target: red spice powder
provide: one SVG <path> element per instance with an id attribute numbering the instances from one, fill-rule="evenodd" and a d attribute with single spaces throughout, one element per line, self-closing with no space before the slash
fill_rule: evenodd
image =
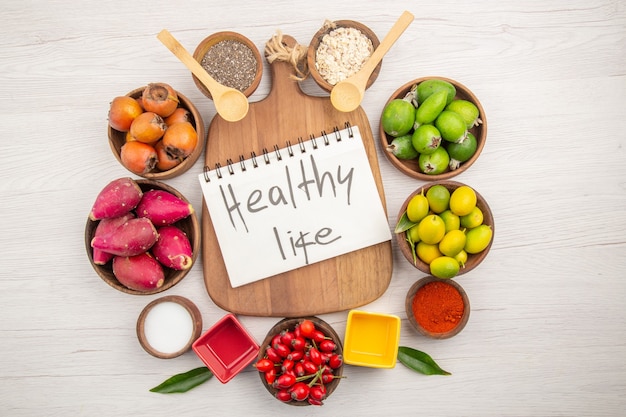
<path id="1" fill-rule="evenodd" d="M 434 281 L 422 286 L 416 293 L 412 303 L 412 311 L 417 322 L 427 331 L 433 333 L 443 333 L 452 330 L 460 323 L 464 310 L 464 303 L 460 292 L 453 286 L 444 282 Z"/>

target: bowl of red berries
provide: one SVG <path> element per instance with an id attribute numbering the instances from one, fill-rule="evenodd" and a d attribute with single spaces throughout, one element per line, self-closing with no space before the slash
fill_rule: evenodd
<path id="1" fill-rule="evenodd" d="M 317 317 L 305 317 L 303 318 L 285 318 L 272 327 L 262 343 L 255 365 L 264 386 L 271 395 L 284 403 L 296 406 L 321 405 L 337 387 L 342 376 L 343 366 L 343 348 L 340 337 L 330 325 Z"/>

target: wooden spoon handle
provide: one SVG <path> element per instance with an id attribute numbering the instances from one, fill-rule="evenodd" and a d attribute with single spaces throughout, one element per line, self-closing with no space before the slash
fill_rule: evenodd
<path id="1" fill-rule="evenodd" d="M 363 66 L 360 72 L 365 73 L 368 75 L 372 72 L 385 55 L 414 19 L 414 17 L 409 11 L 404 11 L 385 37 Z"/>
<path id="2" fill-rule="evenodd" d="M 219 89 L 223 90 L 225 88 L 209 75 L 206 71 L 193 57 L 171 34 L 168 30 L 164 29 L 156 36 L 183 64 L 210 90 L 212 96 L 217 95 Z"/>

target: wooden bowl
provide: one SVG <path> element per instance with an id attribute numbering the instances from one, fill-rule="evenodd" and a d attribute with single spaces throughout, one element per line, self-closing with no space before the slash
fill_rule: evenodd
<path id="1" fill-rule="evenodd" d="M 413 178 L 424 181 L 436 181 L 449 179 L 458 175 L 467 170 L 479 157 L 485 145 L 487 134 L 487 119 L 483 108 L 477 97 L 466 87 L 457 81 L 448 78 L 440 77 L 423 77 L 411 81 L 398 88 L 391 96 L 386 103 L 385 106 L 394 99 L 402 99 L 411 89 L 415 85 L 429 79 L 438 79 L 446 81 L 455 86 L 456 90 L 456 94 L 455 99 L 461 99 L 469 101 L 475 104 L 479 110 L 479 116 L 482 122 L 479 126 L 476 126 L 468 130 L 476 137 L 477 145 L 477 149 L 473 156 L 468 160 L 462 163 L 457 169 L 453 170 L 448 169 L 440 174 L 427 174 L 421 171 L 418 163 L 418 159 L 403 160 L 398 158 L 390 152 L 386 151 L 387 146 L 391 143 L 394 138 L 386 133 L 383 128 L 382 119 L 379 128 L 379 135 L 383 151 L 388 160 L 401 172 Z"/>
<path id="2" fill-rule="evenodd" d="M 187 109 L 190 113 L 192 118 L 191 122 L 197 132 L 198 142 L 194 151 L 178 165 L 166 171 L 160 171 L 156 170 L 145 174 L 135 174 L 147 179 L 158 180 L 170 179 L 178 176 L 189 170 L 194 164 L 202 153 L 205 145 L 205 126 L 201 114 L 189 99 L 177 91 L 177 94 L 180 102 L 179 107 Z M 126 142 L 126 133 L 113 129 L 109 124 L 108 129 L 109 144 L 113 153 L 118 161 L 123 166 L 120 153 L 122 147 Z M 125 95 L 135 98 L 140 98 L 146 86 L 135 89 Z"/>
<path id="3" fill-rule="evenodd" d="M 247 97 L 253 94 L 258 87 L 262 78 L 263 70 L 263 62 L 260 52 L 254 43 L 246 37 L 238 33 L 230 31 L 223 31 L 212 34 L 201 41 L 196 48 L 193 54 L 195 60 L 202 65 L 203 58 L 212 47 L 220 42 L 228 40 L 236 41 L 248 47 L 254 54 L 256 61 L 256 73 L 254 78 L 250 85 L 246 88 L 241 90 L 243 94 Z M 196 76 L 192 74 L 193 80 L 199 90 L 208 98 L 212 99 L 211 93 Z M 221 83 L 233 88 L 238 86 Z M 220 82 L 217 76 L 212 77 Z"/>
<path id="4" fill-rule="evenodd" d="M 319 72 L 315 64 L 317 50 L 325 35 L 340 27 L 349 28 L 356 28 L 370 39 L 374 50 L 379 46 L 380 42 L 375 33 L 370 28 L 359 22 L 351 20 L 340 20 L 332 22 L 335 26 L 329 25 L 323 25 L 313 37 L 310 43 L 307 53 L 307 62 L 310 74 L 317 84 L 324 90 L 329 92 L 333 89 L 334 85 L 329 83 Z M 380 71 L 382 64 L 382 59 L 370 76 L 366 85 L 366 89 L 370 87 L 375 81 Z"/>
<path id="5" fill-rule="evenodd" d="M 340 337 L 328 323 L 317 317 L 311 316 L 310 317 L 292 318 L 286 318 L 280 321 L 271 328 L 260 346 L 260 350 L 258 354 L 258 360 L 263 359 L 266 355 L 266 348 L 270 346 L 273 337 L 278 334 L 284 331 L 293 331 L 297 325 L 305 319 L 311 320 L 315 325 L 316 329 L 321 330 L 326 336 L 331 338 L 336 344 L 336 350 L 333 352 L 342 355 L 343 353 L 343 346 Z M 341 379 L 343 371 L 343 365 L 334 370 L 335 377 L 330 383 L 325 384 L 326 392 L 327 399 L 337 387 Z M 266 381 L 262 372 L 258 372 L 264 386 L 267 390 L 274 398 L 278 390 L 272 386 Z M 296 406 L 304 406 L 311 405 L 306 401 L 291 401 L 285 404 Z"/>
<path id="6" fill-rule="evenodd" d="M 196 305 L 184 296 L 170 295 L 153 300 L 142 311 L 137 319 L 136 332 L 140 344 L 145 351 L 155 357 L 163 359 L 170 359 L 180 356 L 191 349 L 193 342 L 200 337 L 202 330 L 202 316 Z M 162 341 L 167 338 L 167 342 Z"/>
<path id="7" fill-rule="evenodd" d="M 477 199 L 477 205 L 483 213 L 483 224 L 489 225 L 493 231 L 493 235 L 491 240 L 487 247 L 481 252 L 476 254 L 468 254 L 468 258 L 464 267 L 461 267 L 457 276 L 467 273 L 477 267 L 486 257 L 492 245 L 495 235 L 495 225 L 492 212 L 486 201 L 479 192 L 474 189 Z M 419 270 L 427 274 L 431 274 L 429 264 L 422 261 L 418 256 L 414 261 L 413 253 L 409 244 L 406 239 L 406 232 L 394 234 L 400 250 L 409 263 Z M 412 197 L 423 192 L 425 196 L 428 189 L 433 186 L 439 184 L 447 188 L 451 193 L 457 188 L 465 184 L 458 182 L 449 180 L 443 181 L 431 182 L 417 189 L 407 197 L 399 211 L 397 219 L 399 220 L 406 211 L 408 204 Z"/>
<path id="8" fill-rule="evenodd" d="M 409 321 L 413 328 L 426 337 L 437 339 L 444 339 L 452 337 L 456 335 L 462 331 L 468 322 L 470 314 L 470 304 L 468 296 L 462 287 L 455 280 L 443 280 L 430 276 L 428 276 L 417 281 L 411 286 L 407 294 L 405 302 L 405 310 Z M 449 285 L 458 291 L 463 301 L 463 312 L 461 317 L 457 324 L 452 329 L 442 332 L 433 332 L 426 329 L 417 320 L 413 311 L 413 302 L 419 289 L 428 284 L 437 282 L 441 285 Z"/>
<path id="9" fill-rule="evenodd" d="M 98 220 L 94 221 L 88 218 L 85 229 L 85 245 L 88 257 L 92 266 L 98 275 L 110 286 L 124 293 L 135 295 L 150 295 L 162 292 L 172 287 L 180 282 L 187 274 L 191 268 L 180 271 L 164 267 L 165 277 L 163 285 L 157 289 L 149 291 L 139 291 L 128 288 L 119 282 L 113 273 L 111 261 L 104 265 L 99 265 L 94 263 L 91 242 L 98 224 Z M 192 268 L 196 261 L 200 251 L 201 230 L 195 210 L 187 217 L 173 224 L 178 227 L 186 234 L 190 241 L 193 253 L 192 260 Z M 136 181 L 144 193 L 145 192 L 154 189 L 167 191 L 188 202 L 188 201 L 182 194 L 172 187 L 158 181 L 143 179 Z"/>

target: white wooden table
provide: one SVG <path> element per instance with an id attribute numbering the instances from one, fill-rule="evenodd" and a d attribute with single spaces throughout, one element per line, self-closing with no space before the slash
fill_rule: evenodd
<path id="1" fill-rule="evenodd" d="M 5 416 L 337 415 L 534 416 L 619 416 L 626 407 L 626 278 L 626 5 L 622 0 L 494 1 L 363 2 L 352 5 L 335 1 L 123 1 L 93 2 L 4 0 L 0 20 L 0 123 L 3 133 L 0 142 L 0 267 L 0 415 Z M 442 341 L 426 340 L 412 331 L 404 313 L 404 297 L 411 284 L 423 275 L 406 263 L 394 245 L 394 271 L 388 291 L 362 309 L 402 316 L 401 343 L 427 352 L 453 375 L 425 377 L 399 365 L 389 370 L 347 366 L 346 378 L 322 408 L 294 409 L 270 398 L 251 367 L 224 386 L 215 379 L 183 395 L 160 395 L 147 391 L 171 375 L 202 365 L 192 352 L 172 360 L 159 360 L 144 353 L 135 336 L 136 319 L 144 306 L 158 296 L 131 296 L 113 290 L 96 275 L 88 262 L 83 237 L 86 218 L 97 191 L 112 179 L 129 174 L 110 154 L 106 131 L 109 100 L 149 82 L 165 80 L 195 102 L 209 124 L 215 114 L 214 105 L 197 90 L 188 71 L 155 37 L 165 27 L 191 51 L 210 32 L 236 30 L 253 40 L 261 50 L 277 29 L 306 45 L 325 20 L 353 19 L 367 24 L 382 38 L 405 8 L 417 18 L 384 59 L 382 71 L 362 103 L 375 133 L 384 103 L 396 87 L 421 76 L 437 75 L 457 79 L 475 92 L 485 108 L 489 125 L 487 144 L 477 163 L 456 179 L 476 188 L 489 202 L 498 225 L 492 251 L 482 265 L 459 279 L 471 299 L 472 311 L 468 325 L 458 337 Z M 166 293 L 188 296 L 200 308 L 206 328 L 227 313 L 213 304 L 205 289 L 201 271 L 210 265 L 210 259 L 197 263 L 186 278 Z M 391 227 L 405 196 L 422 184 L 397 172 L 378 149 Z M 202 172 L 202 158 L 186 175 L 167 181 L 200 208 L 202 195 L 195 177 Z M 279 318 L 245 317 L 239 319 L 259 341 Z M 346 311 L 321 316 L 343 335 Z M 251 99 L 260 101 L 270 89 L 266 78 Z M 311 94 L 323 94 L 309 79 L 302 87 Z"/>

